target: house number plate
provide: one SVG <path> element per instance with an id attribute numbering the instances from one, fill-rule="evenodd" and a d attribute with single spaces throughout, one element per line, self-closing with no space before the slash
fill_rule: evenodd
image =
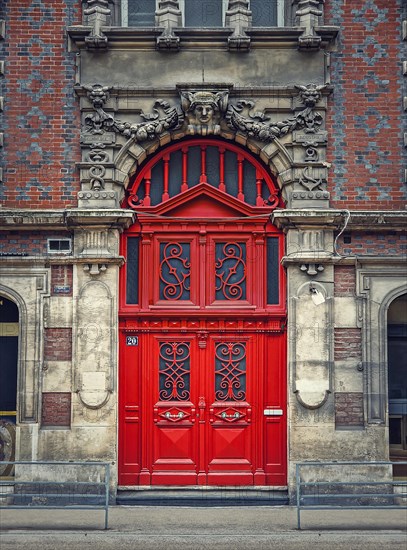
<path id="1" fill-rule="evenodd" d="M 138 336 L 126 336 L 126 346 L 138 346 Z"/>

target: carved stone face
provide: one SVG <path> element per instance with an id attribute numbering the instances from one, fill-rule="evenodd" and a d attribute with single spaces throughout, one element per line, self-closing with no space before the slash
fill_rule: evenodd
<path id="1" fill-rule="evenodd" d="M 210 104 L 201 103 L 201 104 L 196 105 L 193 111 L 194 114 L 197 121 L 201 123 L 206 124 L 210 122 L 213 118 L 215 111 L 214 106 Z"/>

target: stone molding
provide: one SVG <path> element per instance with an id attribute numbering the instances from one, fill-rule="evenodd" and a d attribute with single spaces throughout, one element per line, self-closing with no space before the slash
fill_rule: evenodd
<path id="1" fill-rule="evenodd" d="M 0 208 L 0 230 L 12 230 L 23 229 L 29 227 L 31 231 L 36 228 L 41 229 L 58 229 L 65 228 L 69 229 L 78 227 L 90 226 L 94 226 L 114 228 L 121 230 L 128 228 L 135 220 L 135 216 L 133 212 L 121 209 L 92 210 L 88 209 L 41 210 L 23 209 L 10 209 Z"/>
<path id="2" fill-rule="evenodd" d="M 128 27 L 104 27 L 100 28 L 108 41 L 108 49 L 136 48 L 149 49 L 157 47 L 157 39 L 164 34 L 165 28 L 161 27 L 150 28 Z M 175 53 L 182 49 L 198 50 L 204 47 L 217 47 L 230 49 L 229 38 L 233 37 L 233 28 L 195 28 L 179 27 L 171 30 L 180 39 L 179 48 L 169 48 Z M 298 50 L 298 43 L 305 30 L 301 27 L 274 27 L 270 28 L 250 27 L 245 30 L 245 34 L 250 38 L 250 44 L 251 48 L 266 46 L 276 48 L 287 47 Z M 91 36 L 92 26 L 71 26 L 67 28 L 72 46 L 80 49 L 89 47 L 89 39 L 86 43 L 86 38 Z M 321 39 L 319 48 L 328 48 L 335 40 L 339 32 L 339 27 L 333 26 L 317 26 L 314 30 Z M 106 51 L 103 47 L 100 51 Z"/>
<path id="3" fill-rule="evenodd" d="M 407 230 L 407 211 L 365 211 L 361 210 L 353 211 L 347 211 L 335 209 L 290 209 L 280 210 L 276 209 L 271 216 L 272 223 L 279 228 L 286 230 L 294 225 L 300 228 L 306 226 L 330 227 L 338 230 L 343 224 L 344 215 L 349 212 L 350 216 L 347 226 L 350 229 L 385 231 L 390 230 L 399 230 L 403 231 Z"/>

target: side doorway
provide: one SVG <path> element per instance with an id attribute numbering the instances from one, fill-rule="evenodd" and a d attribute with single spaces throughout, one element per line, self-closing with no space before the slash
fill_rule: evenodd
<path id="1" fill-rule="evenodd" d="M 17 376 L 19 333 L 19 312 L 16 304 L 4 296 L 0 296 L 0 356 L 1 360 L 0 365 L 0 477 L 5 478 L 13 475 L 13 467 L 9 465 L 1 465 L 1 461 L 11 461 L 15 460 L 15 442 L 16 426 L 17 404 Z"/>
<path id="2" fill-rule="evenodd" d="M 388 321 L 387 330 L 388 358 L 388 386 L 389 420 L 389 451 L 390 459 L 396 463 L 398 461 L 407 460 L 407 365 L 406 361 L 407 353 L 407 294 L 403 294 L 397 298 L 390 304 L 387 317 Z M 407 477 L 407 468 L 399 467 L 395 463 L 394 470 L 395 477 Z"/>

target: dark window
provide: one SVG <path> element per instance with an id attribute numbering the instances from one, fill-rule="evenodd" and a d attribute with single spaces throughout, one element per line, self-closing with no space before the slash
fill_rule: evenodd
<path id="1" fill-rule="evenodd" d="M 279 256 L 278 247 L 279 245 L 277 237 L 271 237 L 267 239 L 267 304 L 271 305 L 279 303 Z"/>
<path id="2" fill-rule="evenodd" d="M 15 414 L 16 408 L 17 382 L 18 341 L 18 334 L 19 312 L 16 304 L 4 297 L 0 296 L 0 355 L 1 359 L 0 372 L 0 405 L 1 417 L 8 417 L 7 412 Z"/>
<path id="3" fill-rule="evenodd" d="M 250 4 L 250 8 L 252 12 L 252 25 L 255 27 L 268 27 L 277 25 L 277 0 L 251 0 Z"/>
<path id="4" fill-rule="evenodd" d="M 388 325 L 388 373 L 389 399 L 402 399 L 407 400 L 407 370 L 406 366 L 407 346 L 407 324 L 400 324 L 398 325 Z"/>
<path id="5" fill-rule="evenodd" d="M 126 289 L 126 302 L 129 304 L 137 304 L 139 299 L 138 293 L 139 271 L 139 237 L 129 237 L 127 240 L 127 263 L 126 276 L 127 280 Z"/>
<path id="6" fill-rule="evenodd" d="M 155 26 L 155 20 L 156 0 L 128 0 L 128 7 L 127 16 L 128 26 L 139 27 L 150 27 Z"/>
<path id="7" fill-rule="evenodd" d="M 219 27 L 223 26 L 222 9 L 222 0 L 185 0 L 185 26 L 190 27 Z"/>

